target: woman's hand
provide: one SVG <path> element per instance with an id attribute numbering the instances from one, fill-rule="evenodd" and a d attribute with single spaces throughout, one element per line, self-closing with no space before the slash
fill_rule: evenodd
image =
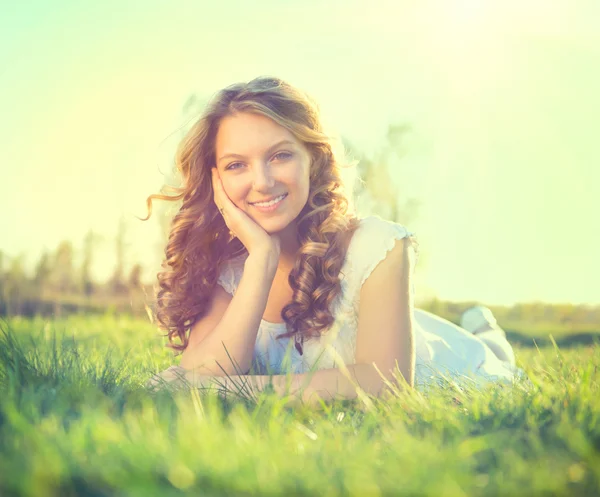
<path id="1" fill-rule="evenodd" d="M 265 231 L 262 227 L 234 204 L 225 192 L 217 168 L 211 168 L 214 197 L 214 202 L 221 213 L 228 228 L 242 243 L 251 255 L 254 252 L 265 252 L 271 256 L 277 263 L 280 255 L 280 240 L 279 236 L 275 234 L 271 235 Z"/>
<path id="2" fill-rule="evenodd" d="M 194 388 L 203 388 L 212 387 L 226 389 L 230 387 L 227 377 L 222 377 L 207 375 L 203 375 L 196 373 L 192 370 L 185 369 L 179 366 L 174 365 L 155 375 L 146 382 L 145 387 L 152 391 L 155 391 L 165 387 L 174 386 L 188 386 Z"/>
<path id="3" fill-rule="evenodd" d="M 155 375 L 146 382 L 145 387 L 153 391 L 168 386 L 172 386 L 176 384 L 184 384 L 186 381 L 186 376 L 187 370 L 178 366 L 174 365 Z"/>

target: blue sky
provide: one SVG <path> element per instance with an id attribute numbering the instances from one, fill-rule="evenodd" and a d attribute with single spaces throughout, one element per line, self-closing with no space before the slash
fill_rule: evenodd
<path id="1" fill-rule="evenodd" d="M 2 233 L 0 249 L 12 257 L 24 251 L 31 266 L 43 249 L 53 250 L 61 239 L 69 238 L 78 248 L 90 227 L 105 236 L 94 272 L 105 279 L 114 263 L 112 241 L 121 214 L 130 220 L 128 258 L 145 262 L 149 275 L 157 265 L 157 224 L 137 222 L 132 215 L 145 215 L 145 197 L 160 188 L 183 122 L 181 107 L 192 92 L 207 98 L 225 85 L 264 74 L 279 76 L 311 93 L 320 104 L 327 124 L 368 153 L 381 146 L 389 123 L 408 123 L 413 129 L 405 144 L 406 156 L 392 165 L 392 174 L 402 193 L 422 202 L 418 215 L 408 226 L 419 235 L 424 263 L 418 270 L 417 287 L 422 296 L 432 292 L 445 299 L 476 300 L 490 304 L 509 304 L 517 301 L 600 302 L 597 217 L 599 212 L 600 152 L 595 142 L 600 112 L 600 8 L 598 2 L 436 1 L 409 2 L 383 1 L 374 9 L 372 2 L 262 1 L 251 2 L 26 2 L 0 6 L 0 146 Z"/>

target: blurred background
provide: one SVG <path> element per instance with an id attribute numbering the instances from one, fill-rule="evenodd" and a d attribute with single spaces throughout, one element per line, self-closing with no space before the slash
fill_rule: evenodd
<path id="1" fill-rule="evenodd" d="M 339 135 L 359 166 L 347 174 L 360 215 L 377 214 L 405 225 L 419 238 L 421 251 L 416 276 L 417 304 L 454 320 L 467 305 L 479 303 L 492 307 L 500 319 L 583 329 L 598 327 L 600 320 L 600 266 L 598 262 L 600 198 L 600 150 L 596 143 L 600 108 L 600 2 L 584 0 L 395 1 L 277 1 L 83 2 L 59 0 L 0 4 L 0 315 L 28 315 L 111 310 L 145 315 L 163 255 L 172 207 L 156 204 L 152 218 L 144 223 L 146 196 L 178 181 L 173 169 L 174 148 L 208 99 L 224 86 L 261 75 L 278 76 L 310 93 L 319 103 L 327 127 Z"/>

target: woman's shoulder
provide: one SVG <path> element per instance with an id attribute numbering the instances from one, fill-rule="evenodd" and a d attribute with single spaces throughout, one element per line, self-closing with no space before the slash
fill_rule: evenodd
<path id="1" fill-rule="evenodd" d="M 416 243 L 416 233 L 403 225 L 392 221 L 387 220 L 375 215 L 371 215 L 360 219 L 358 225 L 353 235 L 348 248 L 348 253 L 352 252 L 356 255 L 365 255 L 365 252 L 369 253 L 374 251 L 378 248 L 375 244 L 382 243 L 391 249 L 393 247 L 395 240 L 407 237 L 412 238 Z"/>
<path id="2" fill-rule="evenodd" d="M 411 233 L 411 231 L 405 226 L 399 223 L 385 219 L 377 215 L 370 215 L 365 217 L 359 218 L 359 229 L 363 231 L 372 230 L 394 230 L 402 232 L 407 231 L 405 232 Z"/>
<path id="3" fill-rule="evenodd" d="M 346 260 L 360 287 L 379 263 L 384 260 L 388 252 L 395 246 L 396 240 L 404 238 L 409 238 L 414 249 L 418 254 L 418 245 L 416 233 L 401 224 L 374 215 L 361 218 L 349 244 Z"/>

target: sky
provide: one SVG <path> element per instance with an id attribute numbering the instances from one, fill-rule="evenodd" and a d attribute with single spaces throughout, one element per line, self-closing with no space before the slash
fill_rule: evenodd
<path id="1" fill-rule="evenodd" d="M 600 151 L 596 139 L 600 109 L 600 3 L 589 0 L 391 1 L 326 1 L 127 1 L 82 2 L 59 0 L 52 2 L 31 1 L 0 4 L 0 249 L 11 258 L 24 253 L 27 266 L 32 267 L 43 250 L 54 250 L 61 240 L 70 239 L 79 250 L 88 229 L 101 236 L 93 273 L 106 281 L 114 264 L 114 238 L 122 215 L 127 221 L 127 261 L 145 263 L 147 280 L 153 280 L 161 252 L 158 223 L 137 221 L 146 215 L 145 198 L 160 189 L 173 165 L 173 154 L 185 122 L 181 108 L 191 94 L 207 99 L 224 86 L 261 75 L 276 75 L 305 90 L 318 101 L 326 124 L 368 155 L 382 148 L 389 124 L 406 124 L 412 127 L 403 146 L 405 155 L 391 164 L 391 174 L 402 195 L 419 200 L 419 210 L 406 226 L 417 235 L 422 253 L 415 276 L 418 298 L 431 295 L 447 300 L 472 300 L 491 305 L 510 305 L 516 302 L 600 303 L 599 222 Z"/>

